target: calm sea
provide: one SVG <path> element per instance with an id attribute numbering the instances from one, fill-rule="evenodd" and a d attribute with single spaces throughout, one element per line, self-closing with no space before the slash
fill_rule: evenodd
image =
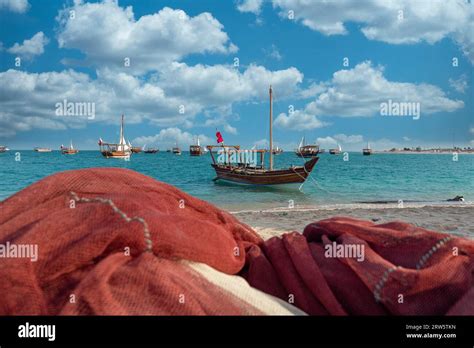
<path id="1" fill-rule="evenodd" d="M 440 202 L 458 195 L 463 195 L 467 201 L 474 201 L 474 155 L 459 155 L 458 161 L 453 161 L 453 156 L 449 154 L 424 155 L 418 154 L 375 154 L 371 156 L 364 156 L 359 153 L 349 153 L 349 161 L 344 161 L 342 155 L 322 154 L 312 174 L 300 191 L 297 185 L 291 188 L 244 186 L 212 182 L 215 174 L 210 165 L 211 161 L 209 154 L 198 157 L 191 157 L 188 152 L 183 152 L 182 157 L 165 152 L 154 154 L 134 154 L 130 160 L 106 159 L 97 151 L 81 151 L 78 155 L 69 156 L 61 155 L 59 151 L 48 153 L 37 153 L 33 151 L 12 151 L 0 154 L 0 201 L 5 199 L 32 183 L 53 173 L 74 169 L 94 167 L 119 167 L 132 169 L 161 181 L 174 185 L 188 193 L 222 207 L 233 210 L 246 209 L 258 209 L 288 206 L 290 199 L 297 205 L 323 205 L 342 204 L 373 201 L 393 201 Z M 304 161 L 290 151 L 275 157 L 276 167 L 287 167 L 291 165 L 301 165 Z M 15 161 L 16 152 L 21 153 L 21 161 Z"/>

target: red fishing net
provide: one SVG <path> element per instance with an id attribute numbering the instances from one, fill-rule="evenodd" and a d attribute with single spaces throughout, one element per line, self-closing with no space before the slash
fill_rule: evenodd
<path id="1" fill-rule="evenodd" d="M 245 246 L 262 241 L 249 227 L 239 222 L 231 215 L 203 201 L 186 194 L 174 187 L 129 170 L 117 169 L 87 169 L 56 174 L 30 186 L 12 197 L 0 203 L 0 245 L 38 245 L 38 260 L 32 263 L 30 258 L 0 258 L 0 314 L 56 314 L 60 313 L 101 314 L 166 314 L 243 313 L 228 298 L 224 298 L 218 290 L 210 288 L 175 260 L 190 260 L 205 263 L 220 271 L 235 275 L 245 264 Z M 181 294 L 186 294 L 184 303 Z"/>
<path id="2" fill-rule="evenodd" d="M 247 269 L 245 275 L 251 285 L 286 300 L 293 300 L 295 305 L 310 314 L 355 315 L 378 315 L 382 314 L 411 315 L 474 314 L 473 271 L 474 242 L 469 240 L 427 230 L 400 222 L 380 224 L 348 218 L 337 217 L 310 224 L 305 229 L 303 235 L 295 232 L 272 238 L 259 246 L 252 246 L 248 253 Z M 331 255 L 331 249 L 338 249 L 344 251 L 364 250 L 362 255 Z"/>
<path id="3" fill-rule="evenodd" d="M 236 220 L 233 216 L 205 202 L 190 196 L 171 186 L 129 170 L 108 168 L 79 170 L 56 174 L 28 187 L 0 204 L 0 245 L 38 245 L 38 258 L 36 262 L 26 257 L 1 257 L 0 262 L 0 315 L 53 314 L 260 314 L 266 311 L 254 301 L 252 307 L 247 295 L 238 296 L 244 284 L 227 286 L 225 281 L 203 277 L 182 260 L 189 260 L 206 264 L 221 272 L 243 275 L 253 287 L 291 303 L 310 314 L 474 314 L 473 267 L 474 241 L 425 230 L 403 223 L 376 224 L 347 218 L 333 218 L 308 225 L 303 234 L 293 232 L 264 242 L 252 229 Z M 328 254 L 328 249 L 340 250 L 338 246 L 356 246 L 361 253 L 350 255 Z"/>

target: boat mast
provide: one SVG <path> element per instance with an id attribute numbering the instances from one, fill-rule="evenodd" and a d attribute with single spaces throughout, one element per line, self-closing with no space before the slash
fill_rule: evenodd
<path id="1" fill-rule="evenodd" d="M 123 130 L 124 122 L 124 116 L 122 113 L 121 119 L 120 136 L 119 145 L 118 150 L 120 151 L 124 151 L 125 149 L 124 144 L 125 146 L 124 135 L 124 128 Z"/>
<path id="2" fill-rule="evenodd" d="M 270 170 L 273 170 L 273 148 L 272 129 L 272 89 L 271 84 L 269 89 L 270 105 L 270 140 L 269 144 L 270 148 L 269 167 Z"/>

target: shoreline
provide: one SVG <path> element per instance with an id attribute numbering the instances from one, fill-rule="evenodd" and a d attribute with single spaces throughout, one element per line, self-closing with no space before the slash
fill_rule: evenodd
<path id="1" fill-rule="evenodd" d="M 304 228 L 309 224 L 316 221 L 338 216 L 346 216 L 366 220 L 370 220 L 377 224 L 395 221 L 401 221 L 433 231 L 451 234 L 460 237 L 474 239 L 474 204 L 464 204 L 409 206 L 402 208 L 390 206 L 383 207 L 335 208 L 331 209 L 309 208 L 275 209 L 231 212 L 236 218 L 250 226 L 264 239 L 268 239 L 286 232 L 295 231 L 302 233 Z"/>
<path id="2" fill-rule="evenodd" d="M 220 207 L 226 210 L 233 214 L 272 212 L 294 212 L 323 211 L 369 209 L 375 210 L 390 209 L 423 208 L 428 207 L 441 207 L 439 208 L 452 207 L 460 208 L 467 207 L 474 207 L 474 201 L 466 201 L 462 202 L 452 201 L 453 202 L 445 201 L 433 202 L 429 201 L 425 202 L 409 201 L 404 201 L 403 206 L 399 206 L 399 202 L 384 202 L 365 202 L 343 203 L 338 203 L 323 205 L 297 205 L 293 208 L 285 207 L 273 207 L 262 209 L 256 208 L 237 210 L 228 209 L 228 207 Z"/>
<path id="3" fill-rule="evenodd" d="M 454 151 L 456 150 L 450 151 L 396 151 L 384 150 L 378 151 L 374 150 L 372 154 L 421 154 L 419 155 L 428 154 L 426 155 L 438 154 L 451 155 L 455 153 L 459 155 L 460 154 L 466 154 L 473 155 L 474 151 L 473 150 L 469 151 L 463 150 Z"/>

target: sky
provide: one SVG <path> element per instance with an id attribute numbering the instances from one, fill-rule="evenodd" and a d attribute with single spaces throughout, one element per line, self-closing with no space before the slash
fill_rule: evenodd
<path id="1" fill-rule="evenodd" d="M 225 143 L 263 147 L 268 146 L 269 120 L 269 85 L 273 88 L 274 143 L 287 150 L 293 150 L 304 135 L 308 143 L 318 142 L 325 149 L 340 144 L 344 150 L 358 151 L 370 142 L 372 148 L 379 150 L 402 147 L 474 146 L 473 68 L 474 64 L 474 3 L 466 0 L 350 0 L 328 1 L 285 0 L 187 1 L 72 1 L 0 0 L 0 144 L 15 149 L 31 149 L 37 146 L 56 148 L 72 140 L 78 149 L 96 149 L 99 137 L 108 142 L 118 141 L 120 116 L 125 115 L 125 137 L 134 144 L 169 148 L 176 142 L 185 149 L 198 135 L 202 145 L 214 144 L 216 129 L 222 133 Z M 396 115 L 395 107 L 410 105 L 403 115 Z M 391 105 L 388 114 L 382 112 L 382 105 Z M 75 108 L 63 110 L 64 103 Z"/>

